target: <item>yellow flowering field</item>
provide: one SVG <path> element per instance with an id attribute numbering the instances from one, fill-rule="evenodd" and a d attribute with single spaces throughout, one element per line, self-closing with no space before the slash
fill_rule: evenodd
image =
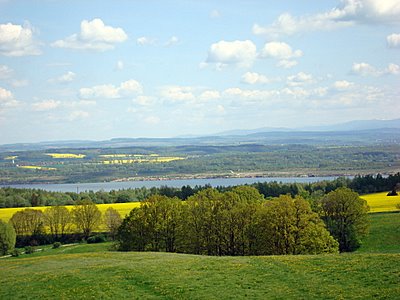
<path id="1" fill-rule="evenodd" d="M 18 168 L 28 169 L 43 170 L 56 170 L 56 168 L 48 167 L 35 166 L 31 165 L 26 165 L 22 166 L 18 166 Z"/>
<path id="2" fill-rule="evenodd" d="M 46 153 L 46 155 L 51 156 L 53 158 L 61 159 L 64 158 L 73 158 L 80 159 L 85 157 L 87 155 L 81 154 L 63 153 Z"/>
<path id="3" fill-rule="evenodd" d="M 97 206 L 101 212 L 103 215 L 109 207 L 111 207 L 117 210 L 120 214 L 123 219 L 133 208 L 138 207 L 140 206 L 140 202 L 130 202 L 128 203 L 124 203 L 102 204 L 98 204 Z M 22 207 L 20 208 L 1 208 L 0 211 L 0 219 L 6 222 L 10 221 L 9 220 L 15 212 L 28 208 L 26 207 Z M 43 207 L 28 207 L 30 208 L 44 211 L 47 207 L 45 206 L 41 206 Z M 74 207 L 72 206 L 65 206 L 70 210 Z"/>
<path id="4" fill-rule="evenodd" d="M 400 203 L 400 195 L 396 196 L 387 196 L 388 192 L 382 192 L 380 193 L 376 193 L 359 196 L 363 199 L 366 200 L 368 204 L 370 207 L 370 212 L 383 212 L 396 211 L 400 210 L 395 206 Z"/>
<path id="5" fill-rule="evenodd" d="M 103 160 L 102 163 L 105 164 L 124 164 L 143 163 L 165 163 L 173 161 L 182 160 L 186 159 L 183 157 L 170 157 L 150 156 L 142 156 L 132 159 L 123 159 Z"/>
<path id="6" fill-rule="evenodd" d="M 13 160 L 18 158 L 18 156 L 8 156 L 3 159 L 7 160 Z"/>

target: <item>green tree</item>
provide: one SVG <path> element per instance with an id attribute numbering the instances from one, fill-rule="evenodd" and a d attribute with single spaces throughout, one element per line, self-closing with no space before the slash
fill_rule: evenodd
<path id="1" fill-rule="evenodd" d="M 63 206 L 53 206 L 45 209 L 44 214 L 44 218 L 45 224 L 49 229 L 52 236 L 56 239 L 63 235 L 70 230 L 72 223 L 72 219 L 71 214 L 67 208 Z"/>
<path id="2" fill-rule="evenodd" d="M 342 252 L 355 251 L 360 245 L 360 238 L 368 233 L 368 218 L 367 213 L 369 208 L 365 200 L 361 199 L 357 193 L 348 188 L 339 188 L 331 192 L 321 199 L 320 204 L 320 211 L 322 218 L 331 234 L 339 243 L 339 250 Z"/>
<path id="3" fill-rule="evenodd" d="M 33 236 L 42 234 L 44 231 L 44 219 L 42 210 L 28 209 L 30 208 L 15 212 L 9 221 L 13 226 L 17 235 L 28 235 Z"/>
<path id="4" fill-rule="evenodd" d="M 140 208 L 134 208 L 124 219 L 121 224 L 118 230 L 116 238 L 117 242 L 117 248 L 121 251 L 142 251 L 146 250 L 146 246 L 149 242 L 148 225 L 144 215 L 144 211 Z"/>
<path id="5" fill-rule="evenodd" d="M 0 221 L 0 255 L 4 255 L 11 252 L 14 249 L 16 241 L 16 234 L 14 229 L 12 225 L 6 223 L 1 220 Z"/>
<path id="6" fill-rule="evenodd" d="M 85 199 L 86 200 L 79 201 L 77 205 L 75 205 L 71 211 L 74 223 L 78 229 L 78 230 L 82 232 L 86 240 L 90 235 L 90 234 L 100 226 L 101 222 L 101 218 L 102 216 L 100 211 L 98 208 L 91 200 Z"/>
<path id="7" fill-rule="evenodd" d="M 104 216 L 104 222 L 107 227 L 108 231 L 109 231 L 111 236 L 114 238 L 117 233 L 118 229 L 122 222 L 122 219 L 120 215 L 117 210 L 111 207 L 110 207 L 105 211 Z"/>

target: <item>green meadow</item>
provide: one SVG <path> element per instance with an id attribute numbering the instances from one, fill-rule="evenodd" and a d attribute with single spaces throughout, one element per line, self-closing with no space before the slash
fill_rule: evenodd
<path id="1" fill-rule="evenodd" d="M 364 239 L 362 247 L 356 252 L 348 254 L 330 255 L 219 257 L 147 252 L 111 252 L 112 243 L 72 245 L 55 249 L 49 247 L 30 255 L 22 255 L 16 258 L 4 258 L 0 260 L 0 299 L 46 299 L 50 298 L 71 299 L 222 299 L 327 299 L 397 299 L 400 294 L 400 213 L 370 214 L 371 222 L 370 235 Z"/>

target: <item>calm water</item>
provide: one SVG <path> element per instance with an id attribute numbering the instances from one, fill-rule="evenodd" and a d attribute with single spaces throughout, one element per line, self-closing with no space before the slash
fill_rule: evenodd
<path id="1" fill-rule="evenodd" d="M 258 182 L 269 182 L 274 181 L 286 183 L 310 183 L 325 180 L 333 180 L 338 177 L 263 177 L 258 178 L 222 178 L 200 179 L 174 180 L 141 181 L 115 182 L 82 183 L 72 184 L 32 184 L 10 185 L 6 185 L 15 188 L 23 188 L 40 189 L 50 191 L 71 192 L 94 191 L 104 190 L 105 191 L 145 187 L 147 188 L 164 186 L 175 187 L 181 188 L 180 187 L 189 185 L 193 187 L 197 185 L 202 186 L 208 184 L 214 187 L 219 186 L 232 186 L 246 184 L 250 184 Z"/>

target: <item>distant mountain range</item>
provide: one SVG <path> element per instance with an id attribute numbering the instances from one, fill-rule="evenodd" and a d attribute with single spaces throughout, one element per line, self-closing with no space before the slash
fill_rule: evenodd
<path id="1" fill-rule="evenodd" d="M 367 120 L 355 121 L 328 126 L 324 126 L 306 127 L 298 129 L 265 127 L 257 129 L 247 130 L 232 130 L 205 136 L 193 136 L 169 138 L 115 138 L 110 140 L 100 141 L 81 140 L 61 141 L 57 141 L 34 143 L 23 143 L 0 145 L 0 152 L 23 151 L 28 151 L 69 148 L 71 149 L 86 148 L 112 148 L 135 147 L 175 147 L 191 145 L 206 145 L 213 146 L 247 144 L 258 144 L 262 145 L 273 144 L 291 144 L 314 145 L 357 145 L 380 144 L 400 144 L 400 119 L 392 120 Z"/>
<path id="2" fill-rule="evenodd" d="M 310 131 L 354 131 L 361 130 L 390 129 L 400 129 L 400 119 L 393 119 L 391 120 L 358 120 L 342 123 L 332 125 L 318 126 L 311 126 L 298 128 L 272 127 L 265 127 L 256 129 L 242 130 L 244 129 L 232 130 L 226 131 L 213 134 L 213 136 L 226 136 L 241 135 L 245 135 L 268 132 L 287 132 Z"/>

